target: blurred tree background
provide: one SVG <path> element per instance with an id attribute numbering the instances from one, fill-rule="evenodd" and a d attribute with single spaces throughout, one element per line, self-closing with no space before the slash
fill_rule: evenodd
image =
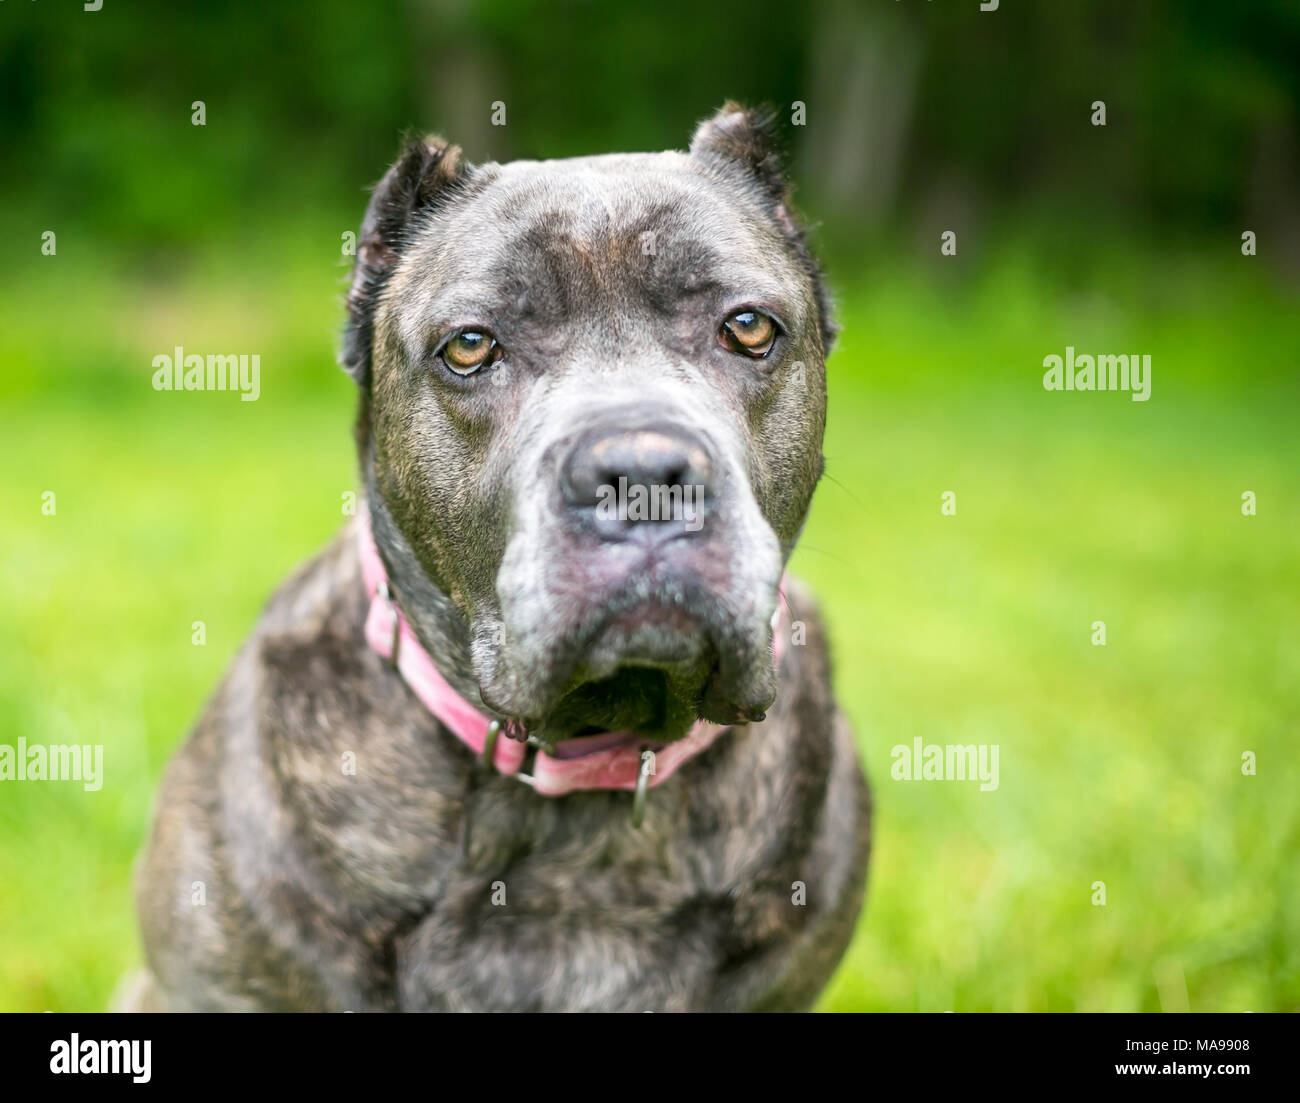
<path id="1" fill-rule="evenodd" d="M 160 773 L 276 585 L 338 530 L 356 472 L 349 433 L 355 388 L 333 364 L 349 258 L 342 246 L 407 128 L 443 133 L 476 161 L 685 147 L 694 124 L 728 98 L 773 106 L 785 127 L 795 191 L 836 292 L 843 331 L 829 364 L 827 473 L 793 564 L 821 597 L 838 655 L 839 687 L 878 799 L 868 908 L 823 1007 L 882 1010 L 1260 1010 L 1300 1008 L 1300 635 L 1300 432 L 1300 5 L 1294 0 L 1004 0 L 990 13 L 975 0 L 825 0 L 819 4 L 466 0 L 157 3 L 0 0 L 0 430 L 9 454 L 0 486 L 0 741 L 102 743 L 105 786 L 0 783 L 0 1010 L 97 1009 L 141 952 L 128 884 Z M 1066 348 L 1152 355 L 1152 398 L 1043 391 L 1042 358 Z M 893 781 L 890 748 L 916 739 L 1001 746 L 1001 788 Z M 260 355 L 262 397 L 154 392 L 152 357 L 174 349 Z M 957 256 L 940 255 L 943 231 L 957 232 Z M 1109 625 L 1106 647 L 1089 643 L 1096 620 Z M 1243 231 L 1258 234 L 1258 256 L 1242 255 Z"/>
<path id="2" fill-rule="evenodd" d="M 124 250 L 166 250 L 246 231 L 251 218 L 311 210 L 355 222 L 358 182 L 378 177 L 407 126 L 444 132 L 478 160 L 682 147 L 693 121 L 727 98 L 777 106 L 806 103 L 806 125 L 789 133 L 804 204 L 843 238 L 901 224 L 992 226 L 1026 209 L 1184 234 L 1257 223 L 1272 227 L 1271 260 L 1295 269 L 1300 262 L 1300 119 L 1300 6 L 1289 0 L 1228 4 L 1213 0 L 1072 0 L 1049 4 L 1004 3 L 992 14 L 965 0 L 831 0 L 801 8 L 770 0 L 734 6 L 667 0 L 648 8 L 579 0 L 416 0 L 366 5 L 340 0 L 301 5 L 229 2 L 159 6 L 108 0 L 102 10 L 9 3 L 0 22 L 0 145 L 5 150 L 4 204 L 60 213 Z M 1108 103 L 1107 128 L 1084 128 L 1096 99 Z M 206 103 L 208 125 L 190 126 L 190 103 Z M 491 103 L 507 104 L 508 126 L 491 125 Z"/>

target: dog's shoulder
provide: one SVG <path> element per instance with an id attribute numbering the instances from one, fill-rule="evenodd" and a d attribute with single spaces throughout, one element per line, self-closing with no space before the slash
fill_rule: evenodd
<path id="1" fill-rule="evenodd" d="M 263 654 L 297 645 L 312 647 L 335 640 L 347 648 L 354 648 L 360 640 L 365 607 L 355 522 L 350 520 L 327 546 L 292 572 L 269 598 L 251 636 Z"/>
<path id="2" fill-rule="evenodd" d="M 152 971 L 174 1006 L 201 1009 L 384 1006 L 391 980 L 369 962 L 364 947 L 382 942 L 419 893 L 411 881 L 434 881 L 458 819 L 452 770 L 438 756 L 431 719 L 407 693 L 392 692 L 394 675 L 364 641 L 365 598 L 353 530 L 346 525 L 339 537 L 278 587 L 186 742 L 166 769 L 153 832 L 141 868 L 139 900 Z"/>
<path id="3" fill-rule="evenodd" d="M 776 733 L 786 746 L 781 764 L 783 790 L 780 802 L 799 809 L 792 820 L 781 825 L 791 893 L 802 906 L 782 910 L 786 942 L 758 968 L 750 971 L 732 995 L 736 1005 L 754 1010 L 792 1010 L 810 1007 L 849 943 L 862 902 L 871 837 L 872 798 L 860 761 L 855 733 L 834 697 L 829 632 L 813 589 L 800 579 L 787 575 L 782 591 L 786 610 L 778 629 L 785 633 Z"/>

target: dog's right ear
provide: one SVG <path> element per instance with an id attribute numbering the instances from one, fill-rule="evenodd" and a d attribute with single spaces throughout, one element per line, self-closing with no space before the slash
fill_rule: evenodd
<path id="1" fill-rule="evenodd" d="M 360 230 L 350 288 L 347 295 L 347 319 L 340 358 L 342 365 L 359 385 L 366 386 L 370 379 L 374 315 L 378 299 L 405 246 L 412 223 L 444 197 L 464 176 L 460 148 L 433 137 L 408 139 L 397 160 L 374 188 Z"/>
<path id="2" fill-rule="evenodd" d="M 749 109 L 729 99 L 714 115 L 699 124 L 692 138 L 690 152 L 699 157 L 714 157 L 742 166 L 776 204 L 784 204 L 787 198 L 788 184 L 776 147 L 775 115 L 772 111 Z"/>

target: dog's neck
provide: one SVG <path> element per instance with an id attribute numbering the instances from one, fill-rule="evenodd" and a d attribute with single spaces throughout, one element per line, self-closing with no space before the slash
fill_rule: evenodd
<path id="1" fill-rule="evenodd" d="M 470 632 L 468 624 L 449 596 L 433 582 L 395 521 L 375 486 L 372 469 L 368 472 L 366 500 L 360 504 L 394 592 L 400 594 L 402 611 L 421 645 L 436 664 L 441 674 L 456 692 L 480 709 L 484 709 L 470 655 Z"/>

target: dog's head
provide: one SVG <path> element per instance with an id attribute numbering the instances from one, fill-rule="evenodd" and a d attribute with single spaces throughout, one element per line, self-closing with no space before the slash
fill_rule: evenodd
<path id="1" fill-rule="evenodd" d="M 440 140 L 411 142 L 377 187 L 362 224 L 342 360 L 363 391 L 359 436 L 376 533 L 406 613 L 459 689 L 552 742 L 594 730 L 635 730 L 661 742 L 680 737 L 698 717 L 729 724 L 759 717 L 775 696 L 771 633 L 780 579 L 821 472 L 825 398 L 824 358 L 832 333 L 820 277 L 793 218 L 765 119 L 729 104 L 697 129 L 688 151 L 471 166 Z"/>

